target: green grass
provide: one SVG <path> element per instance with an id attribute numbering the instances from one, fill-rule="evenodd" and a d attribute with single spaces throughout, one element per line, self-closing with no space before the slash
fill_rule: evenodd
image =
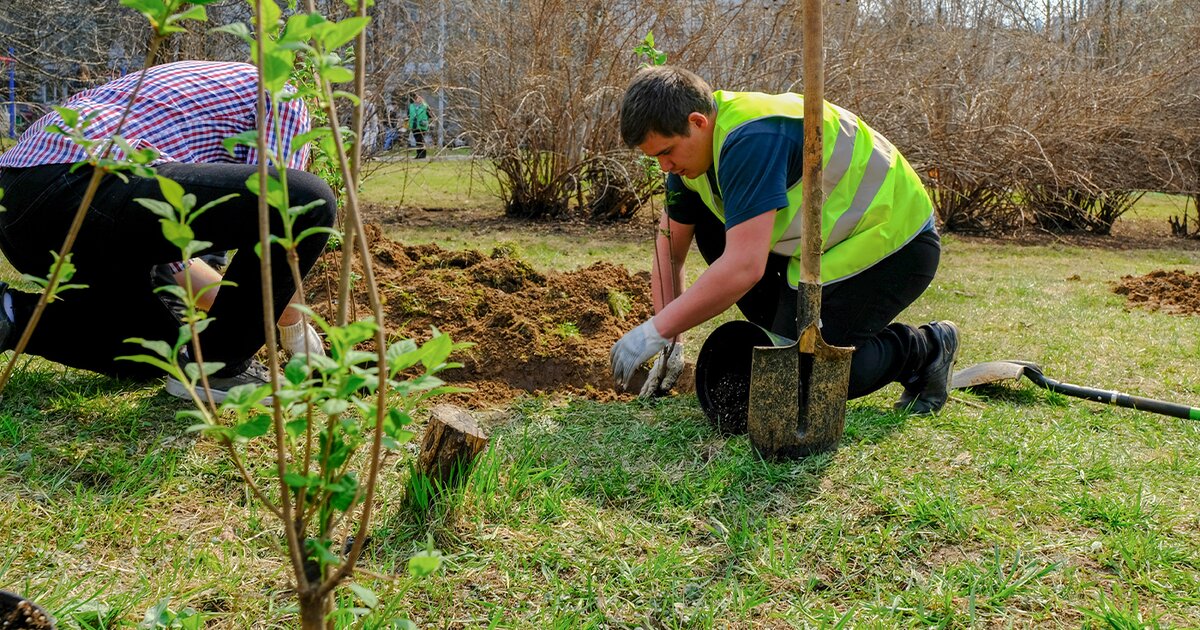
<path id="1" fill-rule="evenodd" d="M 1199 424 L 1055 396 L 1023 383 L 956 395 L 939 417 L 908 417 L 890 410 L 897 386 L 851 403 L 840 449 L 798 461 L 763 462 L 743 437 L 723 437 L 709 426 L 692 395 L 632 404 L 531 398 L 484 417 L 493 442 L 465 489 L 424 510 L 402 506 L 409 459 L 388 460 L 361 582 L 375 590 L 385 610 L 364 618 L 360 627 L 383 628 L 397 614 L 433 627 L 635 627 L 678 628 L 772 627 L 1191 627 L 1200 616 Z M 159 391 L 24 359 L 0 406 L 0 527 L 8 543 L 0 553 L 0 586 L 32 596 L 62 620 L 59 627 L 128 628 L 166 596 L 173 611 L 191 607 L 205 615 L 210 628 L 280 628 L 294 625 L 278 526 L 250 498 L 218 446 L 184 431 L 188 422 L 172 416 L 182 406 Z M 954 319 L 963 329 L 961 364 L 1004 358 L 1036 360 L 1050 377 L 1198 405 L 1200 329 L 1195 318 L 1129 309 L 1109 288 L 1118 277 L 1168 267 L 1200 272 L 1200 252 L 1184 249 L 1118 251 L 992 243 L 948 237 L 939 278 L 902 320 Z M 648 268 L 649 242 L 553 235 L 528 228 L 472 234 L 457 228 L 394 229 L 398 238 L 487 247 L 514 242 L 539 269 L 570 269 L 601 258 L 637 269 Z M 446 556 L 445 569 L 425 581 L 406 577 L 403 567 L 429 533 Z"/>
<path id="2" fill-rule="evenodd" d="M 395 161 L 372 163 L 366 170 L 361 193 L 363 201 L 388 205 L 407 205 L 440 209 L 498 208 L 495 179 L 489 176 L 484 162 L 470 159 L 440 160 L 414 160 L 400 159 Z"/>
<path id="3" fill-rule="evenodd" d="M 1183 215 L 1185 208 L 1190 216 L 1195 216 L 1196 209 L 1194 204 L 1187 196 L 1173 195 L 1168 195 L 1160 193 L 1146 193 L 1138 202 L 1125 216 L 1128 219 L 1160 221 L 1165 223 L 1170 217 L 1179 217 Z"/>

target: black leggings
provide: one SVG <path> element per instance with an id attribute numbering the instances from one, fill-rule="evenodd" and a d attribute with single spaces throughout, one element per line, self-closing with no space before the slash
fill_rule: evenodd
<path id="1" fill-rule="evenodd" d="M 28 352 L 66 365 L 120 377 L 147 379 L 163 375 L 156 367 L 115 358 L 147 352 L 125 340 L 135 337 L 175 343 L 181 323 L 153 291 L 152 267 L 180 259 L 180 250 L 165 240 L 158 217 L 135 200 L 139 198 L 163 199 L 156 179 L 130 176 L 127 183 L 112 175 L 104 176 L 72 251 L 77 272 L 70 282 L 88 287 L 68 290 L 46 308 L 28 347 Z M 207 210 L 191 224 L 196 239 L 213 243 L 202 252 L 239 250 L 223 277 L 237 286 L 222 286 L 209 314 L 215 320 L 200 336 L 205 361 L 226 363 L 219 376 L 243 371 L 265 340 L 259 261 L 253 250 L 259 240 L 257 198 L 244 183 L 258 169 L 255 165 L 166 163 L 156 166 L 157 174 L 174 180 L 197 199 L 196 208 L 233 192 L 238 195 Z M 58 252 L 92 173 L 88 167 L 70 174 L 70 164 L 0 169 L 0 184 L 8 211 L 0 214 L 0 248 L 17 271 L 46 277 L 52 264 L 51 251 Z M 309 173 L 288 169 L 289 204 L 296 207 L 318 199 L 326 201 L 297 218 L 294 234 L 315 226 L 332 226 L 336 211 L 334 193 L 323 181 Z M 274 322 L 285 308 L 295 288 L 283 248 L 271 246 Z M 310 269 L 322 251 L 327 237 L 324 232 L 304 239 L 297 250 L 302 275 Z M 11 291 L 18 328 L 27 324 L 39 295 Z M 283 234 L 278 212 L 271 207 L 270 233 Z"/>
<path id="2" fill-rule="evenodd" d="M 923 329 L 893 321 L 902 311 L 919 297 L 932 281 L 940 259 L 940 240 L 936 232 L 930 230 L 921 233 L 899 250 L 857 275 L 822 287 L 821 330 L 823 339 L 831 345 L 854 346 L 848 397 L 855 398 L 869 394 L 892 382 L 908 380 L 931 360 L 937 348 Z M 771 254 L 762 279 L 736 304 L 747 320 L 788 338 L 796 339 L 797 290 L 787 284 L 787 257 Z M 701 255 L 710 265 L 725 249 L 725 226 L 711 213 L 705 212 L 695 227 L 695 239 Z"/>

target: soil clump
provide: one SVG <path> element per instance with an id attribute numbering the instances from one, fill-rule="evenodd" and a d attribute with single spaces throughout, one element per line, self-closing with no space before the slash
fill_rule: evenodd
<path id="1" fill-rule="evenodd" d="M 631 393 L 617 392 L 610 373 L 609 350 L 621 335 L 652 315 L 649 272 L 632 273 L 620 266 L 600 261 L 577 271 L 540 273 L 509 249 L 500 247 L 487 254 L 473 250 L 448 251 L 434 244 L 406 245 L 385 238 L 378 225 L 368 225 L 368 245 L 388 324 L 395 339 L 408 337 L 419 343 L 430 339 L 432 326 L 447 334 L 456 342 L 474 342 L 474 346 L 450 356 L 464 367 L 439 374 L 448 383 L 472 388 L 476 391 L 439 399 L 475 408 L 499 405 L 525 393 L 560 392 L 602 401 L 633 399 L 638 390 L 631 385 Z M 329 321 L 335 320 L 340 251 L 324 255 L 306 281 L 310 293 L 309 304 Z M 351 319 L 365 318 L 372 312 L 364 291 L 354 291 Z M 357 258 L 353 271 L 361 276 Z"/>
<path id="2" fill-rule="evenodd" d="M 1123 276 L 1113 289 L 1115 293 L 1126 296 L 1128 304 L 1152 310 L 1181 315 L 1200 315 L 1200 273 L 1190 274 L 1181 270 L 1155 270 L 1143 276 Z"/>

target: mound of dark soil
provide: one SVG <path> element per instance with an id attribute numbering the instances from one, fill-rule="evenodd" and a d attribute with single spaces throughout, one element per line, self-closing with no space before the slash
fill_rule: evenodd
<path id="1" fill-rule="evenodd" d="M 1189 274 L 1181 270 L 1157 270 L 1143 276 L 1124 276 L 1113 289 L 1115 293 L 1126 296 L 1129 304 L 1153 310 L 1182 315 L 1200 315 L 1200 274 Z"/>
<path id="2" fill-rule="evenodd" d="M 476 346 L 451 356 L 465 367 L 440 374 L 448 382 L 474 388 L 476 392 L 456 396 L 456 403 L 477 407 L 503 402 L 525 392 L 563 392 L 601 400 L 630 399 L 632 395 L 615 391 L 609 368 L 609 350 L 619 336 L 652 315 L 648 272 L 631 274 L 623 267 L 601 262 L 576 271 L 539 273 L 510 251 L 500 248 L 487 254 L 475 250 L 447 251 L 433 244 L 405 245 L 383 238 L 379 227 L 369 226 L 369 242 L 388 325 L 393 334 L 420 342 L 429 339 L 433 325 L 457 342 L 473 342 Z M 340 252 L 324 256 L 305 283 L 311 291 L 310 304 L 321 316 L 334 319 Z M 365 293 L 355 292 L 351 316 L 366 317 L 371 311 Z"/>

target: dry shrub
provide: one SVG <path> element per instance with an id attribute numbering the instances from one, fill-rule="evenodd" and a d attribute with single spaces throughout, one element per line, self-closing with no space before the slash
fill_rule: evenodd
<path id="1" fill-rule="evenodd" d="M 508 215 L 524 217 L 556 217 L 575 212 L 591 217 L 614 220 L 627 219 L 660 187 L 660 181 L 638 166 L 632 153 L 619 143 L 618 108 L 624 85 L 638 64 L 631 50 L 642 39 L 647 19 L 666 6 L 620 4 L 561 0 L 533 3 L 486 0 L 459 7 L 461 18 L 472 25 L 448 54 L 459 99 L 455 111 L 479 153 L 492 159 L 500 184 L 500 194 Z"/>

